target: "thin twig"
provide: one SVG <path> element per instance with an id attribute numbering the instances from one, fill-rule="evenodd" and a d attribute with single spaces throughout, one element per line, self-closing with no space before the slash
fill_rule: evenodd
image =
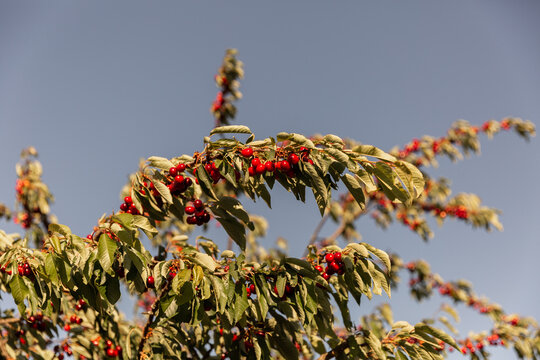
<path id="1" fill-rule="evenodd" d="M 329 217 L 330 212 L 329 211 L 327 207 L 323 216 L 317 225 L 311 237 L 310 238 L 308 246 L 312 245 L 316 242 L 320 232 Z M 307 256 L 308 252 L 307 246 L 303 256 Z"/>
<path id="2" fill-rule="evenodd" d="M 153 322 L 155 314 L 164 295 L 167 294 L 172 282 L 172 279 L 168 279 L 166 283 L 162 288 L 162 290 L 159 296 L 155 301 L 153 305 L 149 314 L 147 322 L 143 330 L 141 341 L 140 340 L 138 351 L 138 358 L 139 360 L 143 359 L 144 353 L 144 346 L 150 331 L 150 327 Z"/>

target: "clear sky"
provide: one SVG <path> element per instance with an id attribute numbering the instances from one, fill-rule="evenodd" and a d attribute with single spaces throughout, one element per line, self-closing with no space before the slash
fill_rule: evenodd
<path id="1" fill-rule="evenodd" d="M 476 124 L 514 115 L 537 122 L 540 118 L 540 2 L 534 0 L 379 1 L 307 2 L 181 1 L 46 1 L 7 0 L 0 2 L 0 202 L 14 203 L 14 165 L 23 146 L 35 145 L 45 169 L 44 178 L 57 198 L 52 211 L 78 234 L 86 235 L 101 214 L 119 208 L 119 191 L 141 158 L 156 155 L 171 157 L 201 149 L 202 139 L 214 125 L 208 109 L 217 91 L 212 80 L 226 48 L 237 48 L 246 70 L 237 122 L 247 125 L 261 138 L 283 131 L 304 133 L 332 133 L 388 149 L 423 135 L 442 136 L 453 121 L 462 118 Z M 506 310 L 540 318 L 538 299 L 540 295 L 538 256 L 540 249 L 539 140 L 526 143 L 509 133 L 490 141 L 483 139 L 482 155 L 456 164 L 445 161 L 432 174 L 452 178 L 454 192 L 475 192 L 490 206 L 501 208 L 505 231 L 487 234 L 453 220 L 435 230 L 436 236 L 428 245 L 399 225 L 388 231 L 377 230 L 368 220 L 358 224 L 365 241 L 400 252 L 406 260 L 425 258 L 445 279 L 469 278 L 479 292 L 500 303 Z M 271 212 L 262 203 L 248 206 L 251 211 L 268 216 L 271 226 L 267 245 L 281 234 L 290 241 L 292 254 L 300 254 L 319 218 L 313 201 L 297 205 L 291 196 L 279 191 L 275 196 Z M 419 306 L 410 301 L 404 289 L 394 294 L 392 301 L 396 318 L 415 322 L 436 310 L 438 302 Z M 463 319 L 459 329 L 482 330 L 490 323 L 459 306 Z M 0 229 L 19 231 L 13 224 L 0 223 Z M 493 359 L 508 359 L 512 354 L 499 351 Z M 366 301 L 357 316 L 372 308 Z"/>

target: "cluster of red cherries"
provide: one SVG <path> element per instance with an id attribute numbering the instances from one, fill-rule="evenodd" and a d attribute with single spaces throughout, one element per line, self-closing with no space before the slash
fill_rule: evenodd
<path id="1" fill-rule="evenodd" d="M 34 274 L 30 266 L 26 261 L 25 263 L 21 264 L 19 264 L 17 268 L 19 276 L 23 276 L 27 277 L 32 280 L 34 279 Z"/>
<path id="2" fill-rule="evenodd" d="M 320 265 L 315 265 L 315 269 L 321 273 L 323 278 L 328 281 L 331 275 L 336 274 L 341 275 L 345 273 L 345 265 L 342 260 L 342 252 L 335 252 L 333 253 L 327 253 L 324 258 L 324 259 L 327 264 L 326 268 L 324 268 Z"/>
<path id="3" fill-rule="evenodd" d="M 114 346 L 114 345 L 111 340 L 107 340 L 106 343 L 106 353 L 107 357 L 112 358 L 113 358 L 120 356 L 121 358 L 122 354 L 122 347 L 119 345 Z"/>
<path id="4" fill-rule="evenodd" d="M 64 353 L 69 356 L 73 355 L 73 353 L 68 343 L 61 345 L 57 345 L 54 347 L 54 351 L 57 355 L 57 359 L 62 360 L 64 359 Z"/>
<path id="5" fill-rule="evenodd" d="M 482 351 L 484 347 L 484 339 L 480 339 L 475 342 L 471 341 L 470 339 L 466 339 L 463 343 L 465 344 L 460 349 L 461 353 L 464 354 L 471 353 L 472 355 L 476 351 Z M 494 333 L 484 338 L 488 343 L 493 346 L 498 345 L 504 345 L 505 343 L 503 339 L 500 339 L 500 335 Z M 449 351 L 452 352 L 454 348 L 449 348 Z"/>
<path id="6" fill-rule="evenodd" d="M 138 210 L 134 204 L 132 199 L 131 196 L 127 196 L 124 198 L 124 202 L 125 203 L 121 204 L 120 209 L 128 214 L 139 215 L 139 211 Z"/>
<path id="7" fill-rule="evenodd" d="M 224 178 L 217 168 L 214 162 L 210 161 L 204 165 L 204 168 L 207 173 L 212 179 L 213 183 L 216 184 L 218 183 L 220 179 Z M 196 173 L 196 169 L 195 168 L 194 173 Z"/>
<path id="8" fill-rule="evenodd" d="M 210 218 L 210 214 L 205 210 L 205 204 L 199 199 L 197 199 L 192 202 L 193 205 L 186 206 L 184 210 L 186 214 L 191 215 L 187 217 L 186 222 L 191 225 L 198 225 L 200 226 L 204 224 L 209 222 Z"/>
<path id="9" fill-rule="evenodd" d="M 246 287 L 247 296 L 248 298 L 252 296 L 251 295 L 256 293 L 256 288 L 254 284 L 248 284 Z"/>
<path id="10" fill-rule="evenodd" d="M 286 174 L 289 177 L 294 178 L 296 175 L 294 168 L 301 160 L 313 164 L 313 162 L 309 157 L 309 149 L 302 147 L 299 150 L 302 156 L 299 156 L 295 153 L 291 153 L 285 158 L 287 159 L 273 161 L 269 160 L 265 161 L 253 156 L 254 152 L 251 147 L 247 147 L 241 150 L 241 155 L 246 158 L 252 158 L 250 166 L 248 168 L 249 175 L 253 177 L 258 175 L 262 175 L 266 173 L 274 173 L 276 170 Z"/>
<path id="11" fill-rule="evenodd" d="M 44 331 L 47 327 L 47 323 L 42 313 L 38 311 L 38 313 L 34 315 L 30 315 L 27 320 L 27 322 L 31 328 L 41 331 Z"/>
<path id="12" fill-rule="evenodd" d="M 167 186 L 173 196 L 178 196 L 187 190 L 192 184 L 192 179 L 188 177 L 184 177 L 181 173 L 185 172 L 186 165 L 180 162 L 178 165 L 169 169 L 168 173 L 173 179 Z M 153 192 L 153 196 L 157 198 L 159 194 L 156 192 L 154 192 L 154 187 L 152 182 L 150 186 Z"/>

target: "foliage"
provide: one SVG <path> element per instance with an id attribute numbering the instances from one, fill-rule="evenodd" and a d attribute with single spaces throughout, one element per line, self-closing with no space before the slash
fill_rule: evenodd
<path id="1" fill-rule="evenodd" d="M 90 235 L 79 237 L 50 214 L 51 193 L 41 181 L 42 170 L 33 147 L 23 151 L 21 163 L 17 167 L 17 209 L 0 206 L 0 217 L 13 218 L 27 231 L 24 237 L 0 231 L 0 291 L 11 296 L 19 309 L 4 311 L 0 320 L 0 358 L 62 359 L 66 354 L 81 359 L 125 358 L 238 359 L 354 358 L 367 359 L 443 359 L 453 348 L 476 359 L 488 357 L 488 346 L 512 346 L 520 358 L 534 358 L 540 355 L 540 334 L 535 320 L 505 312 L 497 305 L 477 296 L 466 281 L 446 282 L 423 261 L 405 263 L 399 258 L 358 240 L 356 219 L 369 214 L 384 228 L 394 221 L 405 225 L 427 241 L 433 234 L 425 219 L 429 214 L 441 222 L 452 216 L 476 227 L 501 229 L 496 210 L 482 205 L 478 197 L 472 194 L 451 195 L 448 179 L 431 179 L 426 168 L 442 156 L 455 160 L 479 150 L 479 136 L 513 129 L 526 139 L 534 135 L 534 124 L 517 118 L 492 120 L 479 127 L 458 120 L 443 138 L 424 137 L 389 152 L 331 134 L 310 136 L 285 132 L 258 140 L 247 126 L 229 124 L 237 113 L 233 102 L 241 97 L 238 80 L 243 76 L 242 64 L 229 49 L 215 81 L 220 89 L 211 109 L 217 123 L 200 151 L 168 159 L 152 155 L 133 176 L 122 192 L 123 201 L 118 212 L 101 217 Z M 452 322 L 444 315 L 414 325 L 394 320 L 389 304 L 354 323 L 349 311 L 350 303 L 385 293 L 388 297 L 400 281 L 400 271 L 410 271 L 410 293 L 418 300 L 433 296 L 434 290 L 458 303 L 465 303 L 492 319 L 493 329 L 458 340 Z M 305 201 L 307 190 L 312 192 L 322 217 L 302 258 L 288 257 L 282 250 L 264 250 L 256 240 L 266 233 L 266 220 L 247 212 L 240 201 L 244 196 L 270 205 L 273 187 L 282 186 L 298 200 Z M 190 236 L 196 225 L 207 231 L 209 221 L 219 221 L 229 240 L 229 248 L 221 252 L 211 238 Z M 135 320 L 126 320 L 116 306 L 123 289 L 136 298 L 144 312 Z M 336 231 L 328 237 L 319 237 L 320 230 L 328 220 L 338 223 Z M 459 316 L 454 308 L 447 304 L 442 309 L 457 322 Z M 347 243 L 344 247 L 337 246 L 339 237 Z"/>

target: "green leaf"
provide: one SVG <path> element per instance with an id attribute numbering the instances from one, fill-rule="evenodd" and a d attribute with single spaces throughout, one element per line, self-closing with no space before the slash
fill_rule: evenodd
<path id="1" fill-rule="evenodd" d="M 18 305 L 23 304 L 24 300 L 29 294 L 29 290 L 22 277 L 17 275 L 13 276 L 9 283 L 10 289 L 11 289 L 11 293 L 16 304 Z"/>
<path id="2" fill-rule="evenodd" d="M 293 264 L 305 270 L 306 270 L 313 275 L 319 274 L 318 273 L 314 268 L 312 264 L 305 260 L 291 257 L 287 257 L 285 260 L 287 264 L 288 263 Z"/>
<path id="3" fill-rule="evenodd" d="M 393 156 L 371 145 L 358 145 L 353 148 L 352 151 L 360 155 L 374 157 L 383 160 L 391 162 L 394 162 L 398 160 Z"/>
<path id="4" fill-rule="evenodd" d="M 210 256 L 206 254 L 197 252 L 193 254 L 194 258 L 194 261 L 211 272 L 215 270 L 218 265 L 218 263 Z"/>
<path id="5" fill-rule="evenodd" d="M 114 305 L 119 299 L 121 295 L 120 290 L 120 284 L 118 278 L 114 277 L 115 278 L 107 276 L 106 287 L 106 295 L 109 302 Z"/>
<path id="6" fill-rule="evenodd" d="M 377 185 L 374 180 L 372 175 L 365 170 L 361 169 L 355 172 L 358 177 L 358 180 L 362 182 L 365 186 L 366 192 L 370 193 L 377 190 Z"/>
<path id="7" fill-rule="evenodd" d="M 169 170 L 172 167 L 174 167 L 174 164 L 168 159 L 161 157 L 156 156 L 152 156 L 147 159 L 147 160 L 150 166 L 165 170 Z"/>
<path id="8" fill-rule="evenodd" d="M 56 285 L 58 282 L 58 275 L 54 261 L 53 257 L 54 255 L 50 253 L 48 253 L 45 257 L 45 270 L 48 276 L 52 283 Z"/>
<path id="9" fill-rule="evenodd" d="M 366 258 L 369 257 L 369 253 L 367 249 L 364 245 L 356 243 L 349 243 L 345 248 L 345 249 L 349 248 L 351 249 L 362 256 Z"/>
<path id="10" fill-rule="evenodd" d="M 417 332 L 426 333 L 435 337 L 436 338 L 441 340 L 459 350 L 458 346 L 453 338 L 447 334 L 443 331 L 436 328 L 430 326 L 424 323 L 419 323 L 415 325 L 415 331 Z"/>
<path id="11" fill-rule="evenodd" d="M 361 243 L 361 245 L 365 246 L 369 251 L 375 255 L 382 261 L 386 268 L 388 272 L 391 271 L 391 262 L 389 257 L 387 253 L 382 250 L 378 249 L 367 243 Z"/>
<path id="12" fill-rule="evenodd" d="M 172 288 L 173 292 L 178 294 L 180 290 L 183 286 L 183 284 L 189 281 L 191 277 L 191 270 L 189 269 L 183 269 L 178 272 L 178 273 L 174 278 L 172 282 Z"/>
<path id="13" fill-rule="evenodd" d="M 60 240 L 57 236 L 54 235 L 50 237 L 49 240 L 53 248 L 56 253 L 61 253 L 62 251 L 61 247 Z"/>
<path id="14" fill-rule="evenodd" d="M 203 165 L 201 163 L 201 165 L 197 167 L 195 174 L 198 181 L 200 187 L 205 194 L 209 197 L 215 200 L 219 200 L 213 189 L 212 181 L 211 181 L 206 172 Z"/>
<path id="15" fill-rule="evenodd" d="M 217 206 L 222 209 L 228 212 L 242 221 L 247 224 L 250 223 L 249 214 L 245 210 L 242 205 L 242 204 L 238 199 L 227 196 L 225 196 L 218 198 L 220 199 L 211 206 Z"/>
<path id="16" fill-rule="evenodd" d="M 235 286 L 235 295 L 234 314 L 234 321 L 235 323 L 239 321 L 245 313 L 245 312 L 249 305 L 248 303 L 246 290 L 244 284 L 238 282 Z"/>
<path id="17" fill-rule="evenodd" d="M 150 224 L 150 221 L 144 216 L 138 215 L 134 215 L 133 218 L 133 226 L 138 228 L 144 231 L 146 235 L 150 238 L 153 238 L 158 232 L 156 228 Z"/>
<path id="18" fill-rule="evenodd" d="M 304 166 L 312 181 L 313 191 L 316 199 L 318 203 L 321 214 L 323 216 L 328 200 L 328 195 L 325 183 L 323 179 L 317 172 L 314 166 L 309 163 L 305 163 Z"/>
<path id="19" fill-rule="evenodd" d="M 240 223 L 233 217 L 216 217 L 216 220 L 221 223 L 221 224 L 227 233 L 232 239 L 240 248 L 244 252 L 246 245 L 246 240 L 245 227 Z"/>
<path id="20" fill-rule="evenodd" d="M 337 149 L 333 148 L 328 148 L 324 151 L 337 161 L 344 165 L 346 167 L 350 159 L 348 155 L 345 153 Z"/>
<path id="21" fill-rule="evenodd" d="M 71 233 L 71 232 L 70 228 L 64 225 L 54 223 L 49 225 L 48 231 L 52 233 L 58 233 L 66 237 L 68 237 Z"/>
<path id="22" fill-rule="evenodd" d="M 283 274 L 279 274 L 276 282 L 277 292 L 278 290 L 278 295 L 280 298 L 283 297 L 284 294 L 287 281 L 287 277 Z"/>
<path id="23" fill-rule="evenodd" d="M 99 238 L 98 247 L 98 259 L 104 271 L 108 272 L 110 270 L 113 263 L 115 259 L 115 253 L 117 249 L 117 243 L 106 234 L 102 234 Z"/>
<path id="24" fill-rule="evenodd" d="M 356 201 L 362 210 L 365 209 L 365 198 L 364 193 L 362 187 L 355 177 L 349 174 L 344 174 L 341 178 L 344 183 L 349 191 Z"/>
<path id="25" fill-rule="evenodd" d="M 408 192 L 406 192 L 403 186 L 397 178 L 395 173 L 389 165 L 385 163 L 379 162 L 372 169 L 374 174 L 379 180 L 385 194 L 393 201 L 396 199 L 404 203 L 410 202 L 412 198 Z"/>
<path id="26" fill-rule="evenodd" d="M 343 140 L 339 137 L 335 135 L 331 134 L 328 134 L 323 137 L 323 140 L 328 143 L 337 143 L 342 146 L 344 146 Z"/>
<path id="27" fill-rule="evenodd" d="M 171 204 L 173 203 L 172 195 L 171 195 L 170 191 L 167 186 L 162 183 L 161 181 L 155 180 L 153 183 L 156 189 L 164 200 L 168 203 Z"/>
<path id="28" fill-rule="evenodd" d="M 246 126 L 240 125 L 231 125 L 229 126 L 223 126 L 215 128 L 210 132 L 210 136 L 211 135 L 222 133 L 237 133 L 248 134 L 252 134 L 251 130 Z"/>

